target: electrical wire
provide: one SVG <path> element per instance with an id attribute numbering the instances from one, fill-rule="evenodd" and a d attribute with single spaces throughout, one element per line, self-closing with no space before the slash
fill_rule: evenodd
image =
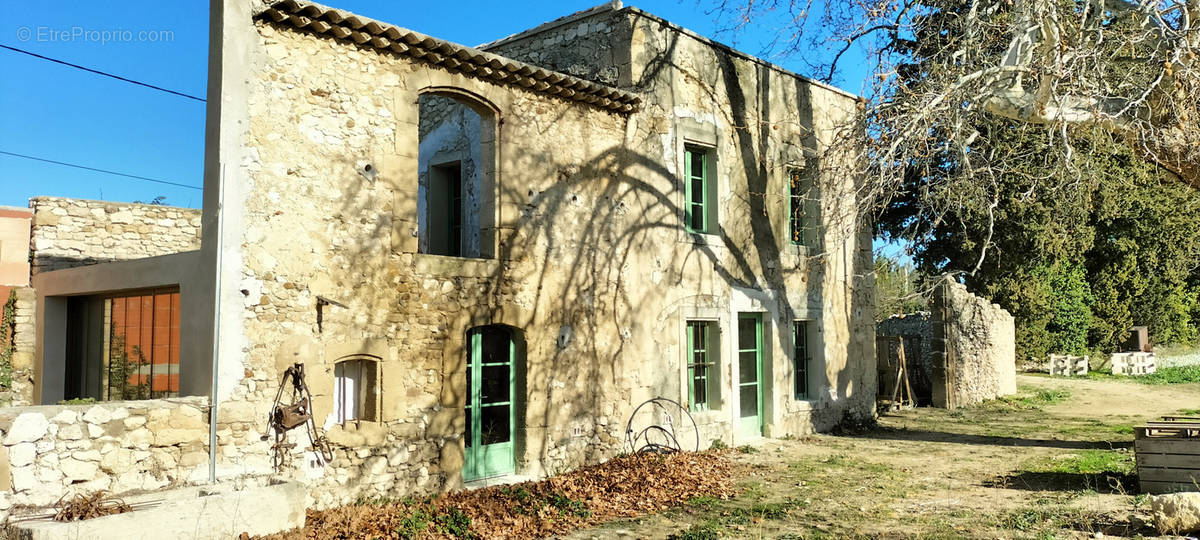
<path id="1" fill-rule="evenodd" d="M 202 187 L 195 186 L 163 180 L 113 171 L 109 170 L 42 158 L 33 156 L 0 150 L 0 154 L 70 167 L 113 175 L 173 186 L 199 190 L 202 190 Z"/>
<path id="2" fill-rule="evenodd" d="M 41 59 L 67 66 L 130 83 L 157 90 L 182 97 L 206 103 L 206 99 L 192 95 L 172 90 L 98 70 L 49 57 L 26 50 L 14 47 L 8 45 L 0 44 L 0 48 L 6 49 Z"/>

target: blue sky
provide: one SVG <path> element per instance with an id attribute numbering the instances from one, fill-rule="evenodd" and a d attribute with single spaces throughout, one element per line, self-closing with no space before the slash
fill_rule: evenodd
<path id="1" fill-rule="evenodd" d="M 201 186 L 205 103 L 97 75 L 0 48 L 0 152 L 10 152 L 194 186 Z M 187 94 L 206 97 L 208 6 L 207 1 L 169 2 L 139 0 L 118 2 L 7 2 L 6 16 L 0 20 L 0 43 Z M 475 45 L 508 35 L 596 4 L 599 0 L 537 1 L 520 3 L 469 1 L 424 2 L 351 0 L 326 0 L 330 5 L 463 44 Z M 200 190 L 158 184 L 0 154 L 0 205 L 27 206 L 29 197 L 47 195 L 119 201 L 148 201 L 162 195 L 169 205 L 200 207 Z M 766 31 L 753 26 L 741 35 L 716 34 L 715 16 L 706 12 L 715 2 L 646 0 L 627 3 L 755 55 L 760 53 Z M 846 62 L 859 65 L 837 82 L 846 90 L 861 93 L 862 62 Z M 795 59 L 772 59 L 788 68 L 805 74 L 806 66 Z"/>

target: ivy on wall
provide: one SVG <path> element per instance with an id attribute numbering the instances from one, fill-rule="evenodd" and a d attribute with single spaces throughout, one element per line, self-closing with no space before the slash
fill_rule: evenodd
<path id="1" fill-rule="evenodd" d="M 0 344 L 0 391 L 5 391 L 11 389 L 12 375 L 12 357 L 15 351 L 15 339 L 16 323 L 15 316 L 17 295 L 15 289 L 12 289 L 3 307 L 2 318 L 0 322 L 0 336 L 3 340 Z"/>

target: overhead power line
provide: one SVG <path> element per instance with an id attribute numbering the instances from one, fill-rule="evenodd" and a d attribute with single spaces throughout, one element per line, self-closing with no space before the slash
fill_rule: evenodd
<path id="1" fill-rule="evenodd" d="M 49 163 L 86 170 L 124 177 L 162 184 L 191 189 L 202 190 L 201 187 L 141 176 L 124 173 L 86 166 L 65 162 L 36 157 L 17 153 L 0 150 L 0 154 L 23 158 L 31 160 Z"/>
<path id="2" fill-rule="evenodd" d="M 192 95 L 172 90 L 105 72 L 65 61 L 52 58 L 26 50 L 2 44 L 0 44 L 0 48 L 2 48 L 52 62 L 86 71 L 92 73 L 160 91 L 205 103 L 206 99 Z"/>

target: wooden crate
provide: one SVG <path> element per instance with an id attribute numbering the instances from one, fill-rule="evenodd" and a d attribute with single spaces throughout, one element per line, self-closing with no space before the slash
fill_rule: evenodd
<path id="1" fill-rule="evenodd" d="M 1157 494 L 1184 491 L 1200 491 L 1200 418 L 1193 417 L 1171 416 L 1135 428 L 1135 450 L 1138 476 L 1141 493 Z"/>

